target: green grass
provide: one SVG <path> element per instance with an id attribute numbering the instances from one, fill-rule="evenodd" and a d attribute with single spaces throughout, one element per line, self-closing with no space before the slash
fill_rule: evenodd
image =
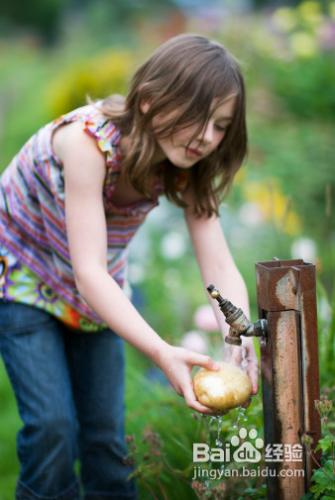
<path id="1" fill-rule="evenodd" d="M 0 360 L 0 401 L 1 415 L 0 438 L 0 500 L 12 500 L 14 496 L 16 477 L 18 473 L 18 462 L 16 454 L 16 434 L 20 427 L 20 422 L 16 408 L 15 398 L 12 392 L 6 372 L 1 357 Z"/>

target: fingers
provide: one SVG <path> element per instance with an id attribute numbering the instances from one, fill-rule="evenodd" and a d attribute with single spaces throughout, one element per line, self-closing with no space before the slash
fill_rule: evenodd
<path id="1" fill-rule="evenodd" d="M 183 394 L 185 399 L 186 404 L 191 408 L 201 413 L 205 414 L 209 414 L 211 415 L 215 413 L 212 409 L 201 404 L 195 397 L 195 395 L 192 389 L 185 389 Z"/>
<path id="2" fill-rule="evenodd" d="M 258 361 L 257 356 L 254 349 L 252 345 L 251 345 L 247 347 L 247 354 L 246 359 L 248 364 L 247 367 L 247 372 L 251 380 L 252 384 L 252 394 L 255 395 L 258 391 L 258 374 L 259 376 Z"/>
<path id="3" fill-rule="evenodd" d="M 258 390 L 258 364 L 257 359 L 254 359 L 246 358 L 246 365 L 244 368 L 247 372 L 251 381 L 252 385 L 252 393 L 253 395 L 257 394 Z M 239 361 L 238 359 L 234 358 L 229 361 L 233 364 L 236 364 L 236 366 L 240 366 L 241 364 L 241 360 Z"/>
<path id="4" fill-rule="evenodd" d="M 204 355 L 192 352 L 191 356 L 189 357 L 189 361 L 188 361 L 191 365 L 195 365 L 200 366 L 209 370 L 219 370 L 220 368 L 220 364 L 215 361 L 209 356 Z"/>
<path id="5" fill-rule="evenodd" d="M 252 394 L 255 395 L 258 391 L 258 366 L 257 362 L 249 362 L 247 372 L 250 378 L 252 385 Z"/>
<path id="6" fill-rule="evenodd" d="M 199 412 L 203 414 L 210 415 L 214 415 L 215 413 L 215 411 L 203 405 L 197 401 L 196 400 L 192 403 L 191 404 L 187 403 L 190 408 Z"/>
<path id="7" fill-rule="evenodd" d="M 243 346 L 231 346 L 230 353 L 230 361 L 232 364 L 236 364 L 238 367 L 241 363 L 243 358 Z"/>

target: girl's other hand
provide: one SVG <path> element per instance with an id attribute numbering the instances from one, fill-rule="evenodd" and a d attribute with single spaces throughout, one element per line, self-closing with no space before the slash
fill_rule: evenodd
<path id="1" fill-rule="evenodd" d="M 168 345 L 161 354 L 160 359 L 156 361 L 158 365 L 162 370 L 177 393 L 185 398 L 186 404 L 191 408 L 203 414 L 215 414 L 215 411 L 203 405 L 197 400 L 194 392 L 191 371 L 193 366 L 199 366 L 211 370 L 218 370 L 221 366 L 208 356 L 193 352 L 184 348 Z"/>
<path id="2" fill-rule="evenodd" d="M 253 340 L 248 338 L 243 340 L 242 346 L 229 346 L 227 351 L 230 351 L 230 360 L 226 359 L 238 366 L 242 365 L 244 369 L 248 374 L 252 384 L 252 395 L 256 395 L 258 391 L 258 378 L 259 372 L 257 355 L 254 347 Z"/>

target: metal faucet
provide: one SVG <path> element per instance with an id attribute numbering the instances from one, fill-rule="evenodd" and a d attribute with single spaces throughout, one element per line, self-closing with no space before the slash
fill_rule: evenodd
<path id="1" fill-rule="evenodd" d="M 236 307 L 229 301 L 221 296 L 219 291 L 215 287 L 214 285 L 209 285 L 207 289 L 212 298 L 217 300 L 220 308 L 226 318 L 226 322 L 230 325 L 229 333 L 225 338 L 225 342 L 232 345 L 241 345 L 242 343 L 241 335 L 249 337 L 251 336 L 266 337 L 267 333 L 267 319 L 259 319 L 254 323 L 250 322 L 241 309 Z"/>

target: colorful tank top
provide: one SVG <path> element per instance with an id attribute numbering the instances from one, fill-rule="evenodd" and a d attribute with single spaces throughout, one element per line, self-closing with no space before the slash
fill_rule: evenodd
<path id="1" fill-rule="evenodd" d="M 52 149 L 52 136 L 57 127 L 76 121 L 81 121 L 84 131 L 91 135 L 106 158 L 106 174 L 103 192 L 103 197 L 106 216 L 108 243 L 108 272 L 123 289 L 125 287 L 128 246 L 131 240 L 151 209 L 158 205 L 158 196 L 163 190 L 161 184 L 157 181 L 154 197 L 141 200 L 127 206 L 117 206 L 111 199 L 121 169 L 120 132 L 110 120 L 100 112 L 99 103 L 77 109 L 44 126 L 27 142 L 5 170 L 0 179 L 0 252 L 3 275 L 2 282 L 2 295 L 9 300 L 13 299 L 42 307 L 72 326 L 86 330 L 105 327 L 103 321 L 89 306 L 80 295 L 76 287 L 70 258 L 65 225 L 64 200 L 64 181 L 62 163 Z"/>
<path id="2" fill-rule="evenodd" d="M 98 324 L 88 319 L 63 300 L 33 272 L 26 266 L 20 262 L 14 254 L 0 244 L 0 298 L 10 302 L 18 302 L 40 308 L 51 314 L 73 329 L 89 332 L 93 332 L 98 331 L 108 326 L 103 324 Z"/>

